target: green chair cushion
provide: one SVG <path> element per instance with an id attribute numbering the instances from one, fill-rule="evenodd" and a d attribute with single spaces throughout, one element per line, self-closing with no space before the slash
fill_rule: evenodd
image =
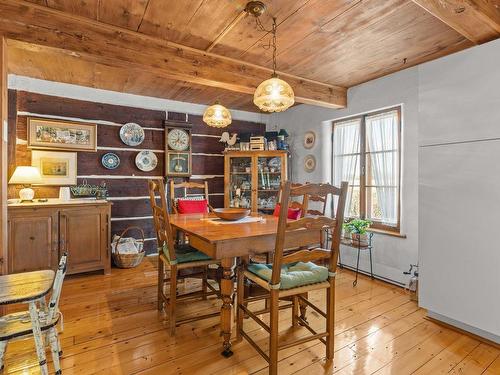
<path id="1" fill-rule="evenodd" d="M 323 282 L 328 279 L 328 269 L 325 267 L 319 266 L 311 262 L 303 263 L 305 262 L 298 262 L 296 263 L 287 264 L 282 266 L 281 271 L 280 290 L 284 290 L 303 286 Z M 273 264 L 250 264 L 247 269 L 257 276 L 269 282 L 271 281 L 272 271 Z"/>
<path id="2" fill-rule="evenodd" d="M 175 250 L 177 262 L 178 264 L 183 263 L 187 263 L 191 262 L 211 260 L 209 256 L 204 253 L 197 250 L 189 245 L 179 245 L 181 246 L 176 246 Z M 163 251 L 166 257 L 170 260 L 169 253 L 168 253 L 166 244 L 163 245 Z"/>

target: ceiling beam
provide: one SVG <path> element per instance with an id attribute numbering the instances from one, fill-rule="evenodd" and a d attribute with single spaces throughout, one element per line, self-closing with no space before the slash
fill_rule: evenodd
<path id="1" fill-rule="evenodd" d="M 259 83 L 271 76 L 271 69 L 209 53 L 113 26 L 21 1 L 11 0 L 3 0 L 0 4 L 0 30 L 7 38 L 57 49 L 62 49 L 81 56 L 110 65 L 123 68 L 143 69 L 159 76 L 252 95 Z M 310 80 L 280 72 L 279 76 L 287 81 L 294 90 L 297 102 L 342 109 L 347 103 L 346 88 Z"/>
<path id="2" fill-rule="evenodd" d="M 475 44 L 480 44 L 500 37 L 500 0 L 412 0 L 417 4 Z"/>

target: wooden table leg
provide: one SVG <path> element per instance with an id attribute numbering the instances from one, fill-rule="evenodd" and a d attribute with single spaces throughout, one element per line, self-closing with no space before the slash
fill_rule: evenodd
<path id="1" fill-rule="evenodd" d="M 221 281 L 221 297 L 223 303 L 221 309 L 221 335 L 223 338 L 223 350 L 221 354 L 226 358 L 231 356 L 234 354 L 231 350 L 231 328 L 232 320 L 231 316 L 232 310 L 232 299 L 234 290 L 233 281 L 233 272 L 234 258 L 225 258 L 221 260 L 221 265 L 223 269 L 223 273 Z"/>
<path id="2" fill-rule="evenodd" d="M 37 354 L 42 375 L 48 375 L 48 370 L 45 353 L 45 347 L 40 326 L 38 311 L 36 304 L 36 301 L 31 301 L 29 304 L 29 309 L 32 326 L 33 333 L 36 349 Z"/>

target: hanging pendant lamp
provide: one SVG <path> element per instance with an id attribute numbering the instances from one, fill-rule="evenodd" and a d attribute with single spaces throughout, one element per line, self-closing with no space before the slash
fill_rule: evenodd
<path id="1" fill-rule="evenodd" d="M 229 110 L 217 101 L 216 101 L 214 105 L 209 106 L 205 111 L 203 115 L 203 120 L 207 125 L 218 128 L 223 128 L 228 126 L 231 124 L 232 120 L 231 114 Z"/>
<path id="2" fill-rule="evenodd" d="M 272 38 L 273 58 L 273 73 L 271 78 L 264 81 L 258 86 L 254 94 L 254 104 L 263 111 L 268 112 L 282 112 L 292 106 L 295 102 L 293 89 L 287 82 L 279 78 L 276 73 L 276 31 L 277 27 L 276 22 L 276 18 L 273 18 Z M 265 31 L 265 30 L 260 22 L 256 17 L 258 27 Z"/>

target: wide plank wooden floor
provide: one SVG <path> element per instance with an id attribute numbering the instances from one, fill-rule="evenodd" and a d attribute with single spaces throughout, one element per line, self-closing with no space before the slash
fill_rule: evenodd
<path id="1" fill-rule="evenodd" d="M 64 352 L 62 364 L 64 374 L 156 374 L 160 375 L 175 374 L 267 374 L 267 363 L 244 341 L 233 346 L 234 354 L 229 360 L 220 356 L 221 343 L 217 318 L 180 326 L 174 339 L 168 335 L 164 314 L 156 311 L 156 258 L 147 258 L 139 268 L 128 270 L 112 269 L 112 276 L 92 275 L 70 277 L 66 279 L 61 300 L 61 308 L 64 314 L 64 332 L 60 335 Z M 500 350 L 424 319 L 425 312 L 400 288 L 364 277 L 360 278 L 357 287 L 352 286 L 353 272 L 341 269 L 337 280 L 335 359 L 333 363 L 325 363 L 323 343 L 311 342 L 280 352 L 280 374 L 437 374 L 443 373 L 460 374 L 500 374 Z M 32 339 L 8 344 L 3 374 L 39 374 Z M 219 302 L 213 299 L 180 305 L 181 314 L 200 314 L 219 307 Z M 282 334 L 291 338 L 307 334 L 303 328 L 290 330 L 290 311 L 283 311 L 280 316 Z M 245 320 L 245 328 L 255 340 L 266 346 L 266 332 L 250 320 Z M 322 321 L 314 311 L 308 311 L 308 318 L 312 325 L 319 328 Z M 323 292 L 310 296 L 317 301 L 324 300 Z M 188 282 L 182 287 L 190 289 L 193 285 Z"/>

